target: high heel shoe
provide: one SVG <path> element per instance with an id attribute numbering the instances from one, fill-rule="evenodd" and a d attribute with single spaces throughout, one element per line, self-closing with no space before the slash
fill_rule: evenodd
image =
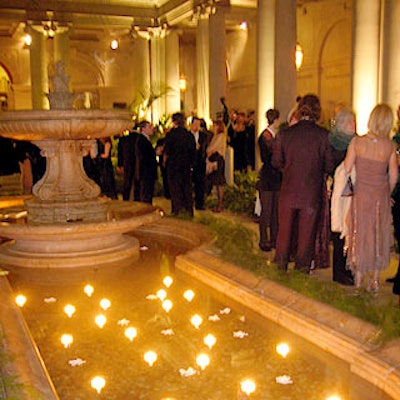
<path id="1" fill-rule="evenodd" d="M 367 290 L 370 292 L 374 293 L 378 293 L 379 291 L 379 281 L 377 279 L 373 279 L 371 280 L 370 281 Z"/>

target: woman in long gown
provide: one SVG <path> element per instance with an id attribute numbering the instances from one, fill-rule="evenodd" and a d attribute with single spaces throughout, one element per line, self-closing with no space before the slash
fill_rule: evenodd
<path id="1" fill-rule="evenodd" d="M 368 134 L 362 137 L 358 136 L 353 138 L 348 148 L 344 164 L 347 174 L 355 165 L 356 177 L 351 212 L 351 226 L 347 262 L 355 277 L 355 289 L 359 292 L 365 275 L 369 277 L 367 289 L 376 293 L 379 289 L 379 275 L 381 271 L 389 266 L 390 258 L 390 249 L 392 233 L 391 228 L 391 210 L 390 195 L 397 182 L 398 170 L 396 155 L 396 146 L 388 137 L 393 125 L 393 113 L 390 107 L 384 104 L 379 104 L 372 110 L 368 123 Z"/>

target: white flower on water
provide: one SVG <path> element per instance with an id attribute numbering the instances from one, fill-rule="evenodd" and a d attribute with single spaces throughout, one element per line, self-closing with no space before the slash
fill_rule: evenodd
<path id="1" fill-rule="evenodd" d="M 240 330 L 238 331 L 233 332 L 233 336 L 234 338 L 238 338 L 242 339 L 247 336 L 248 336 L 248 333 L 247 333 L 243 331 Z"/>
<path id="2" fill-rule="evenodd" d="M 120 320 L 118 320 L 117 324 L 120 326 L 128 326 L 130 322 L 131 321 L 125 318 L 124 318 Z"/>
<path id="3" fill-rule="evenodd" d="M 157 295 L 153 294 L 150 294 L 146 296 L 146 299 L 149 300 L 156 300 L 158 299 Z"/>
<path id="4" fill-rule="evenodd" d="M 54 297 L 50 297 L 48 298 L 44 298 L 44 302 L 47 303 L 47 304 L 56 302 L 58 300 Z"/>
<path id="5" fill-rule="evenodd" d="M 187 368 L 186 370 L 182 368 L 178 370 L 181 376 L 188 377 L 192 376 L 199 373 L 196 370 L 191 367 Z"/>
<path id="6" fill-rule="evenodd" d="M 76 359 L 69 360 L 69 363 L 71 367 L 80 366 L 86 363 L 86 361 L 80 358 L 76 358 Z"/>
<path id="7" fill-rule="evenodd" d="M 149 248 L 147 246 L 143 245 L 144 246 L 140 246 L 140 251 L 147 251 Z"/>
<path id="8" fill-rule="evenodd" d="M 227 307 L 225 308 L 221 310 L 220 309 L 220 314 L 230 314 L 231 310 L 229 307 Z"/>
<path id="9" fill-rule="evenodd" d="M 173 335 L 175 334 L 173 330 L 174 329 L 164 329 L 166 330 L 162 330 L 161 333 L 162 334 L 168 336 Z"/>
<path id="10" fill-rule="evenodd" d="M 293 384 L 293 382 L 290 376 L 286 375 L 284 375 L 276 377 L 276 383 L 282 384 L 285 385 L 289 384 Z"/>
<path id="11" fill-rule="evenodd" d="M 210 321 L 217 322 L 215 321 L 220 321 L 220 317 L 216 314 L 209 316 L 208 319 Z"/>

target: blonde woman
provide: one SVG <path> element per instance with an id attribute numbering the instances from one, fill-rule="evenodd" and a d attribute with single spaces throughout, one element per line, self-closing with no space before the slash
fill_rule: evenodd
<path id="1" fill-rule="evenodd" d="M 225 163 L 224 159 L 226 147 L 226 131 L 224 123 L 220 120 L 213 121 L 213 131 L 214 135 L 210 143 L 207 148 L 206 170 L 208 183 L 210 187 L 217 186 L 218 206 L 212 211 L 219 212 L 223 211 L 223 198 L 224 190 L 223 186 L 226 182 L 224 173 L 225 169 Z"/>
<path id="2" fill-rule="evenodd" d="M 355 184 L 351 210 L 351 227 L 347 263 L 355 277 L 355 283 L 356 293 L 358 293 L 363 283 L 364 277 L 369 277 L 367 289 L 376 293 L 379 289 L 379 275 L 381 271 L 389 266 L 390 258 L 390 247 L 392 235 L 391 226 L 391 210 L 390 195 L 396 184 L 398 175 L 398 167 L 396 155 L 396 146 L 388 137 L 393 125 L 393 113 L 390 107 L 384 104 L 379 104 L 371 112 L 368 123 L 368 134 L 362 137 L 358 136 L 354 137 L 349 145 L 344 163 L 345 169 L 348 174 L 355 165 L 357 179 Z"/>

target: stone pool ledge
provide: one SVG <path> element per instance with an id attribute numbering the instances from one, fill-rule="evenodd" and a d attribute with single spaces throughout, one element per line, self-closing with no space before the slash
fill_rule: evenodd
<path id="1" fill-rule="evenodd" d="M 276 283 L 256 276 L 250 272 L 225 262 L 215 255 L 209 254 L 213 251 L 209 245 L 204 245 L 176 258 L 176 268 L 194 277 L 200 281 L 226 295 L 268 319 L 284 327 L 317 346 L 341 359 L 349 364 L 351 372 L 378 387 L 394 399 L 400 399 L 400 339 L 383 344 L 377 344 L 380 332 L 375 326 L 338 310 L 328 305 L 315 301 Z"/>
<path id="2" fill-rule="evenodd" d="M 8 281 L 5 276 L 0 276 L 0 303 L 1 327 L 0 332 L 3 334 L 1 338 L 3 350 L 11 356 L 10 362 L 0 366 L 0 371 L 1 375 L 9 377 L 15 377 L 18 384 L 22 384 L 22 387 L 10 393 L 6 390 L 6 398 L 16 398 L 17 395 L 24 395 L 18 398 L 29 400 L 59 400 L 59 398 L 36 345 L 34 342 L 21 311 L 15 304 L 14 299 L 14 294 Z"/>

